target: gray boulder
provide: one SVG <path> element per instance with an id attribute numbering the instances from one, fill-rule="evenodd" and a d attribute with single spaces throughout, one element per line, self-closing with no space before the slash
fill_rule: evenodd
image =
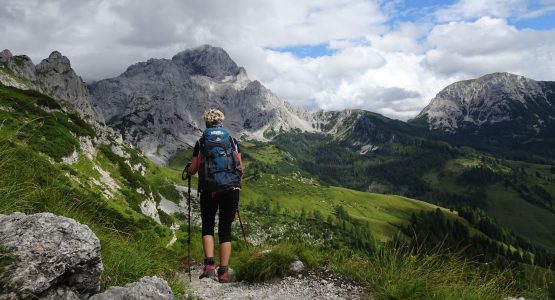
<path id="1" fill-rule="evenodd" d="M 293 262 L 289 265 L 289 271 L 293 273 L 299 273 L 304 271 L 305 267 L 302 261 L 298 260 L 297 260 Z"/>
<path id="2" fill-rule="evenodd" d="M 0 280 L 0 299 L 12 299 L 14 294 L 19 298 L 34 297 L 54 299 L 58 295 L 63 295 L 64 299 L 84 298 L 98 292 L 100 287 L 100 278 L 103 268 L 100 252 L 100 242 L 93 232 L 86 226 L 66 217 L 62 217 L 49 213 L 40 213 L 32 215 L 26 215 L 22 213 L 16 213 L 6 216 L 0 216 L 0 244 L 13 257 L 13 261 L 6 269 Z"/>
<path id="3" fill-rule="evenodd" d="M 88 300 L 110 300 L 114 299 L 131 300 L 139 299 L 160 300 L 169 300 L 173 299 L 173 294 L 167 282 L 160 278 L 154 276 L 152 277 L 143 277 L 137 282 L 128 284 L 123 287 L 112 287 L 102 293 L 93 296 Z"/>
<path id="4" fill-rule="evenodd" d="M 79 296 L 70 288 L 68 287 L 60 287 L 55 289 L 51 289 L 48 291 L 43 295 L 42 294 L 41 300 L 80 300 Z"/>

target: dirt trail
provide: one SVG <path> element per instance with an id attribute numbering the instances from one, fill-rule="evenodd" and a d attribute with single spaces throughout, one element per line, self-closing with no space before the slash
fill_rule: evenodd
<path id="1" fill-rule="evenodd" d="M 205 299 L 285 299 L 289 300 L 300 299 L 371 299 L 362 288 L 333 277 L 327 272 L 315 273 L 311 273 L 294 277 L 287 277 L 278 281 L 255 284 L 250 284 L 243 282 L 237 282 L 226 284 L 222 284 L 212 279 L 206 278 L 199 280 L 198 277 L 201 273 L 201 267 L 195 267 L 192 271 L 192 281 L 191 286 L 193 290 L 193 295 Z"/>

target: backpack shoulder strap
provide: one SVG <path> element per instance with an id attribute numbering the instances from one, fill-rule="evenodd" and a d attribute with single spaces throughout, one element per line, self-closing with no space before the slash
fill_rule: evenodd
<path id="1" fill-rule="evenodd" d="M 229 140 L 231 145 L 233 149 L 233 150 L 237 151 L 238 149 L 236 140 L 230 135 L 229 136 Z"/>
<path id="2" fill-rule="evenodd" d="M 205 143 L 204 134 L 203 137 L 202 135 L 198 141 L 199 147 L 199 155 L 203 155 L 204 156 L 205 147 Z"/>

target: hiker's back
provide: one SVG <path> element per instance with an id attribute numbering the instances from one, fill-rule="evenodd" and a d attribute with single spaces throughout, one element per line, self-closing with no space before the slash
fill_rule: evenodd
<path id="1" fill-rule="evenodd" d="M 237 142 L 230 136 L 228 131 L 224 128 L 216 127 L 218 128 L 208 128 L 204 131 L 200 141 L 200 149 L 199 188 L 201 191 L 216 192 L 240 188 L 241 183 L 241 179 L 243 172 Z"/>

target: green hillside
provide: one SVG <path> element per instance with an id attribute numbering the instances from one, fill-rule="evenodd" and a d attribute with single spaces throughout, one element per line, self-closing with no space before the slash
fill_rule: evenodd
<path id="1" fill-rule="evenodd" d="M 399 196 L 361 192 L 331 185 L 309 173 L 298 158 L 278 145 L 246 142 L 243 146 L 246 169 L 241 205 L 250 239 L 258 246 L 249 249 L 240 241 L 239 227 L 234 227 L 236 254 L 231 263 L 246 280 L 268 275 L 267 279 L 286 274 L 267 274 L 251 262 L 257 251 L 265 248 L 282 249 L 288 258 L 300 257 L 314 270 L 324 266 L 373 290 L 377 298 L 405 297 L 417 293 L 430 293 L 436 300 L 465 294 L 468 299 L 487 295 L 493 299 L 511 294 L 546 295 L 547 291 L 526 276 L 514 271 L 514 277 L 525 278 L 525 284 L 517 285 L 497 269 L 490 270 L 454 256 L 432 255 L 398 247 L 400 242 L 409 245 L 414 236 L 402 233 L 404 229 L 419 225 L 426 220 L 425 216 L 440 215 L 445 232 L 448 236 L 452 227 L 463 226 L 470 237 L 479 237 L 520 257 L 514 262 L 530 264 L 530 259 L 524 261 L 521 256 L 530 252 L 528 248 L 519 249 L 508 243 L 509 239 L 499 240 L 479 230 L 477 226 L 453 212 L 428 203 Z M 169 226 L 175 223 L 182 224 L 186 221 L 181 214 L 168 215 L 159 209 L 154 210 L 162 224 L 144 215 L 141 206 L 150 200 L 156 207 L 163 197 L 174 202 L 184 201 L 184 196 L 174 185 L 184 185 L 180 178 L 182 166 L 190 155 L 190 150 L 181 152 L 172 160 L 169 167 L 156 166 L 131 146 L 119 143 L 117 137 L 85 122 L 57 101 L 39 93 L 0 86 L 0 192 L 0 214 L 50 212 L 69 217 L 89 226 L 100 239 L 105 270 L 102 277 L 102 288 L 129 283 L 147 275 L 158 275 L 168 279 L 175 293 L 180 294 L 187 288 L 180 276 L 186 254 L 186 229 L 183 225 L 177 233 L 177 243 L 167 246 L 173 236 Z M 356 273 L 345 268 L 346 260 L 355 260 L 367 270 L 377 270 L 392 277 L 390 281 L 383 281 L 381 276 L 371 272 Z M 202 258 L 199 228 L 193 227 L 192 257 L 198 262 Z M 452 274 L 439 279 L 423 266 L 431 264 Z M 9 253 L 1 253 L 0 268 L 9 263 Z M 418 274 L 415 281 L 397 280 L 409 274 Z M 336 255 L 324 255 L 332 251 Z"/>
<path id="2" fill-rule="evenodd" d="M 259 167 L 285 174 L 295 165 L 303 174 L 312 174 L 327 184 L 344 186 L 363 191 L 402 195 L 450 208 L 454 210 L 469 209 L 483 210 L 503 226 L 509 228 L 522 238 L 555 252 L 553 229 L 555 223 L 555 168 L 551 165 L 514 161 L 470 148 L 453 146 L 444 142 L 425 138 L 405 135 L 400 132 L 394 141 L 378 145 L 376 150 L 361 154 L 358 146 L 353 146 L 328 135 L 301 133 L 289 133 L 278 136 L 274 142 L 277 149 L 288 154 L 288 160 L 273 169 L 266 166 Z"/>
<path id="3" fill-rule="evenodd" d="M 0 86 L 0 171 L 3 175 L 0 179 L 0 214 L 9 214 L 17 211 L 26 213 L 49 212 L 75 219 L 89 226 L 100 239 L 105 270 L 102 278 L 103 288 L 114 285 L 122 285 L 136 280 L 143 276 L 156 274 L 166 277 L 176 291 L 183 290 L 183 286 L 175 277 L 175 267 L 183 255 L 182 242 L 171 248 L 165 247 L 173 235 L 167 227 L 159 225 L 140 212 L 139 203 L 146 196 L 136 191 L 141 188 L 147 193 L 157 188 L 148 177 L 142 177 L 129 166 L 135 164 L 143 164 L 148 172 L 155 173 L 159 170 L 132 149 L 122 146 L 128 158 L 129 165 L 123 159 L 112 152 L 109 145 L 118 145 L 107 137 L 100 137 L 95 129 L 80 119 L 78 115 L 64 112 L 58 102 L 41 94 Z M 71 157 L 76 150 L 76 162 L 69 164 L 63 162 L 64 158 Z M 94 149 L 85 150 L 81 141 L 88 140 Z M 113 180 L 112 184 L 119 187 L 111 189 L 106 180 Z M 93 159 L 89 158 L 90 152 L 96 152 Z"/>
<path id="4" fill-rule="evenodd" d="M 367 224 L 369 229 L 375 237 L 382 241 L 390 241 L 399 230 L 399 226 L 407 223 L 410 219 L 412 213 L 417 213 L 421 211 L 433 211 L 440 207 L 426 202 L 395 195 L 388 195 L 364 192 L 330 185 L 303 172 L 288 153 L 280 150 L 273 144 L 266 144 L 252 141 L 242 143 L 243 160 L 247 171 L 244 179 L 241 197 L 241 205 L 246 207 L 266 203 L 293 217 L 299 214 L 303 211 L 308 212 L 318 211 L 325 218 L 335 214 L 335 207 L 342 206 L 353 217 Z M 192 151 L 181 151 L 170 162 L 170 168 L 174 172 L 165 171 L 176 179 L 186 161 L 190 160 Z M 440 208 L 454 219 L 464 220 L 448 210 Z M 196 178 L 193 178 L 193 187 L 196 187 Z"/>
<path id="5" fill-rule="evenodd" d="M 555 226 L 555 176 L 550 165 L 545 165 L 499 159 L 486 155 L 473 156 L 469 155 L 450 160 L 440 170 L 432 170 L 423 177 L 439 193 L 455 195 L 473 194 L 479 197 L 479 205 L 489 214 L 496 219 L 503 225 L 522 237 L 527 238 L 541 246 L 555 249 L 555 236 L 552 231 Z"/>

